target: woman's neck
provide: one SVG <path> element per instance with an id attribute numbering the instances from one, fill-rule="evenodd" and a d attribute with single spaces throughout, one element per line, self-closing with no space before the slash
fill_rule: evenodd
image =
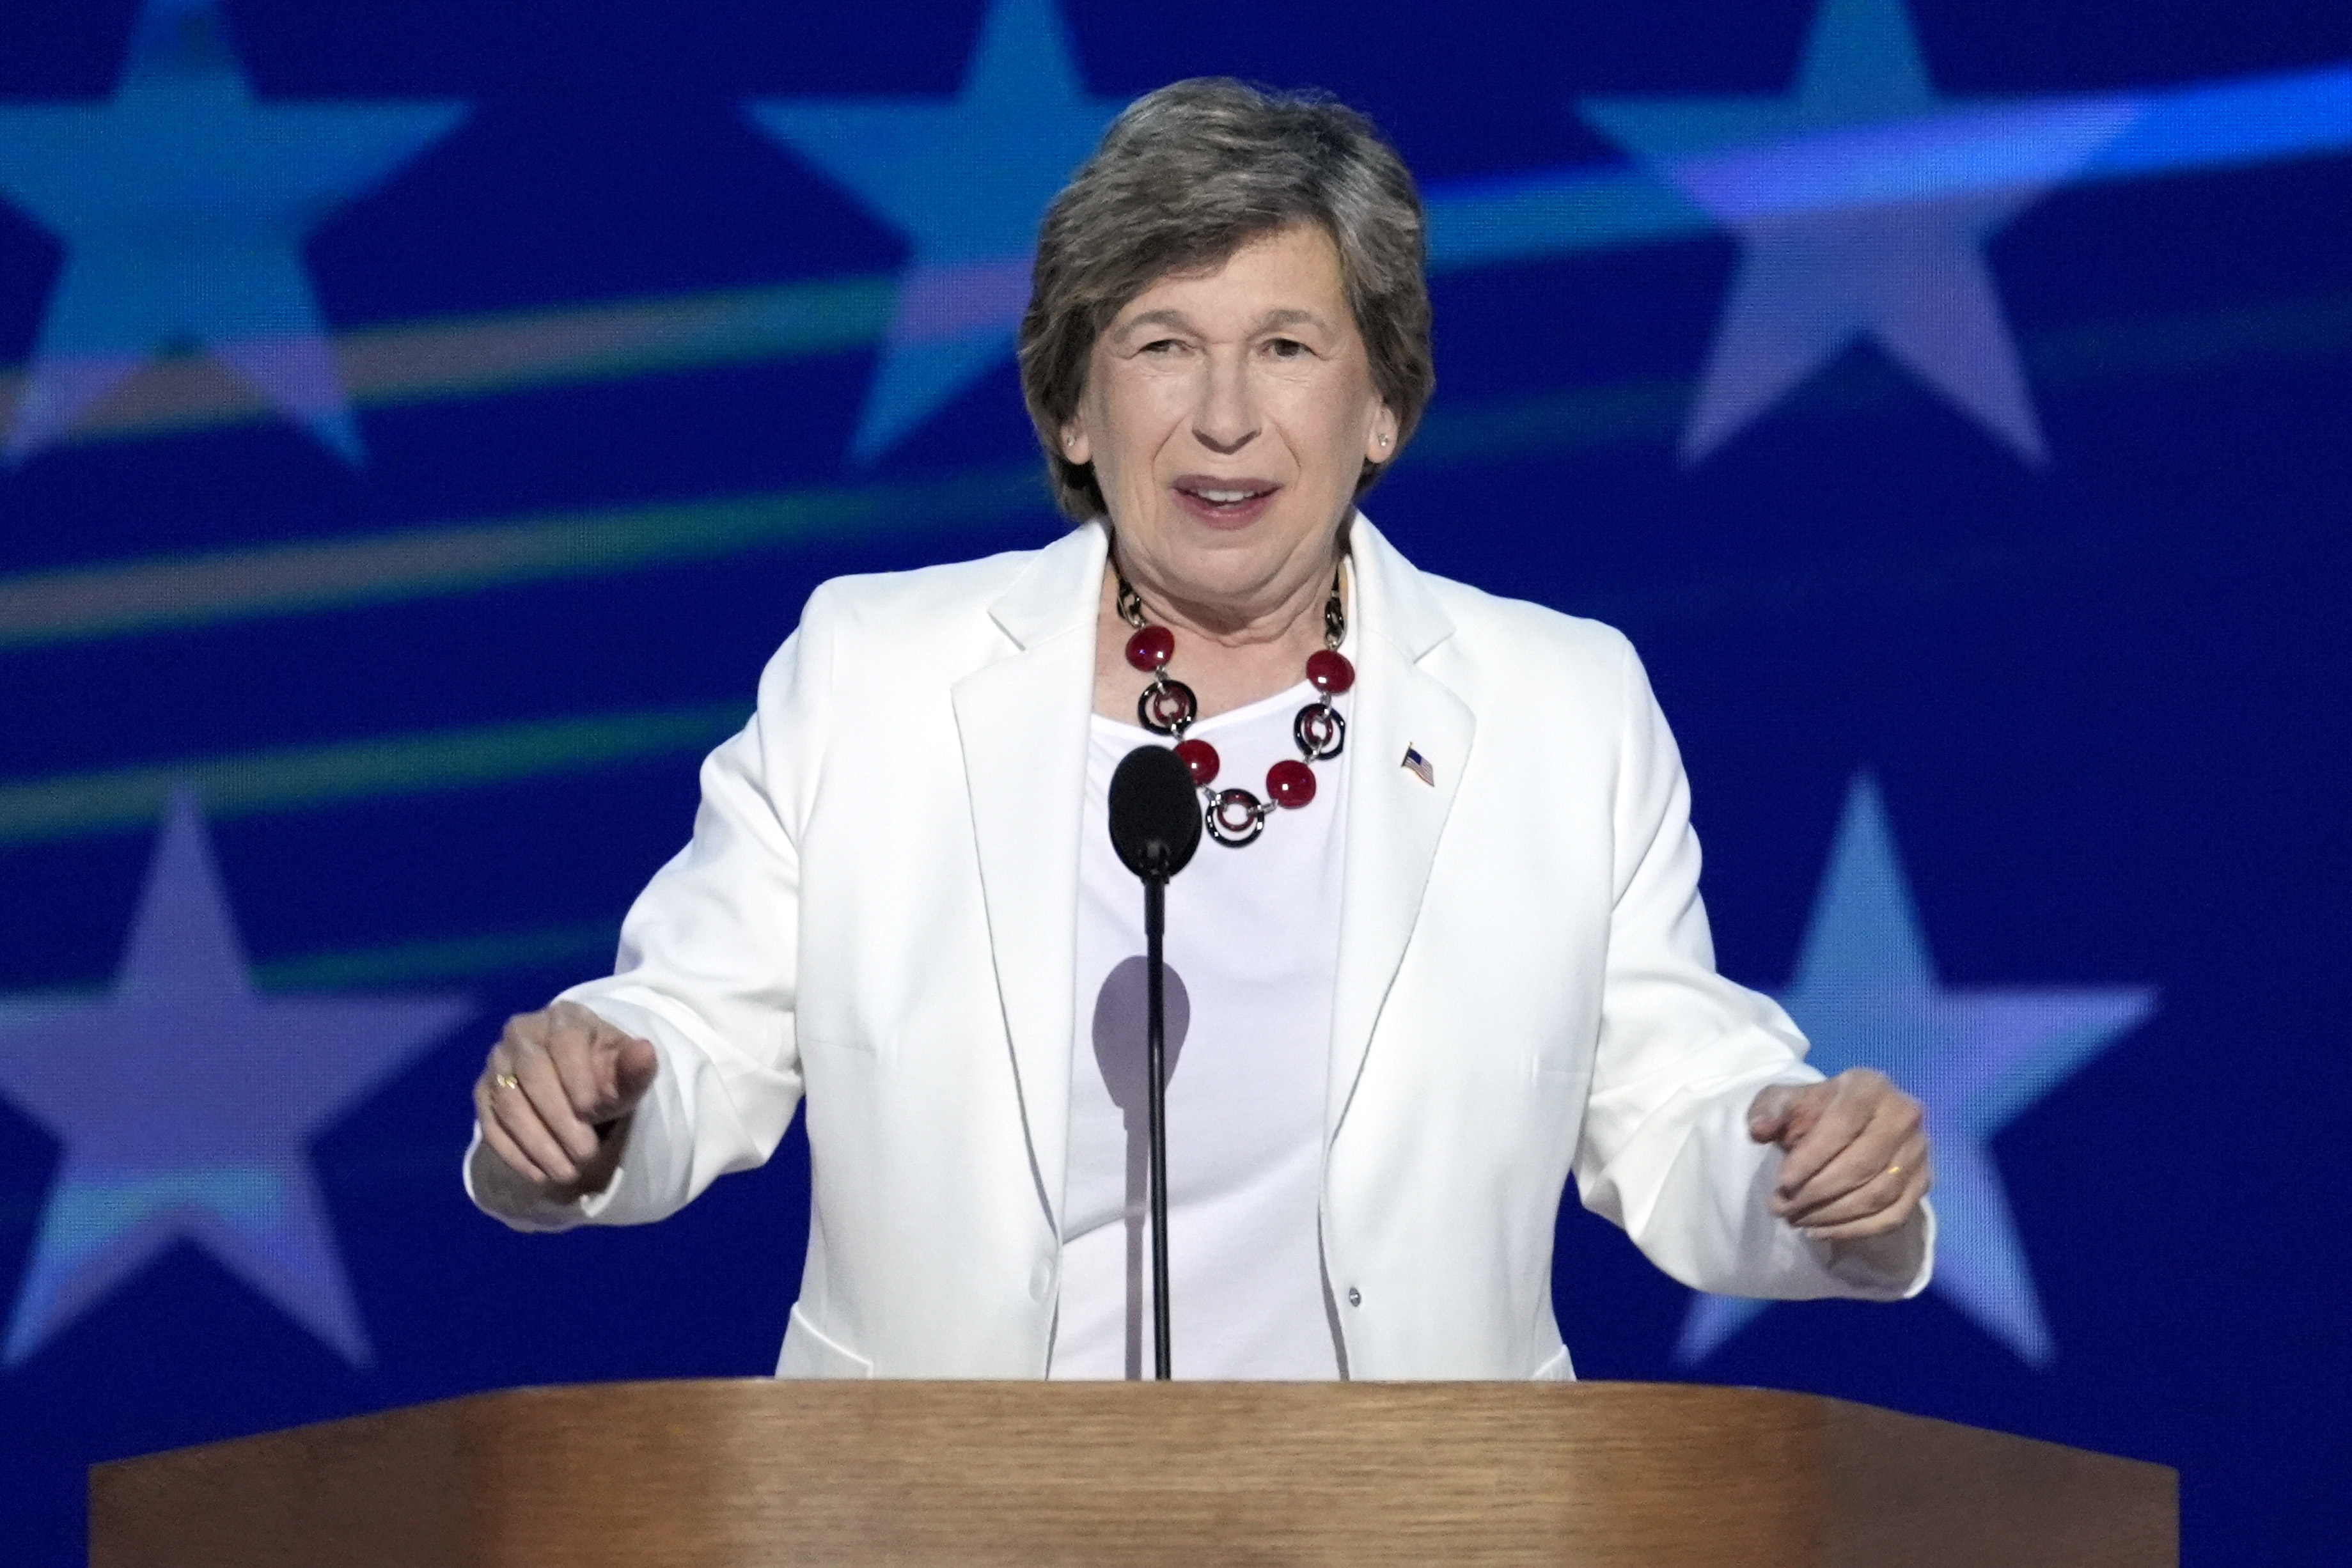
<path id="1" fill-rule="evenodd" d="M 1168 674 L 1194 690 L 1202 719 L 1251 705 L 1300 682 L 1307 657 L 1324 646 L 1324 606 L 1332 590 L 1337 548 L 1330 559 L 1263 609 L 1247 609 L 1188 599 L 1181 592 L 1161 593 L 1147 581 L 1130 581 L 1141 600 L 1146 623 L 1167 627 L 1175 637 L 1175 650 Z M 1118 608 L 1118 562 L 1116 549 L 1106 566 L 1097 624 L 1096 712 L 1131 723 L 1149 676 L 1129 665 L 1123 650 L 1132 629 Z"/>

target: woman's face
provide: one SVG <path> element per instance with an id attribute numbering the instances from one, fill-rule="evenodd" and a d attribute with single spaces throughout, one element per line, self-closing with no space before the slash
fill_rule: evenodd
<path id="1" fill-rule="evenodd" d="M 1301 223 L 1248 243 L 1213 271 L 1162 278 L 1125 307 L 1096 340 L 1078 410 L 1063 433 L 1071 460 L 1093 463 L 1129 575 L 1197 613 L 1242 622 L 1297 596 L 1304 581 L 1329 571 L 1335 533 L 1349 513 L 1362 463 L 1389 457 L 1397 424 L 1374 390 L 1366 350 L 1345 296 L 1338 252 L 1326 230 Z"/>

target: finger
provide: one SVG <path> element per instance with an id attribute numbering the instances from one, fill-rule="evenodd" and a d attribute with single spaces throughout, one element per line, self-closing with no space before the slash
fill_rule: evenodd
<path id="1" fill-rule="evenodd" d="M 1915 1122 L 1922 1109 L 1883 1074 L 1873 1068 L 1855 1067 L 1810 1089 L 1808 1103 L 1816 1110 L 1810 1125 L 1800 1125 L 1780 1141 L 1794 1158 L 1785 1163 L 1779 1185 L 1784 1195 L 1791 1194 L 1870 1128 L 1884 1121 L 1891 1107 L 1906 1110 Z"/>
<path id="2" fill-rule="evenodd" d="M 1925 1133 L 1915 1133 L 1895 1147 L 1890 1161 L 1875 1163 L 1844 1194 L 1826 1198 L 1790 1215 L 1790 1223 L 1808 1228 L 1847 1222 L 1878 1211 L 1895 1202 L 1930 1161 L 1930 1150 Z"/>
<path id="3" fill-rule="evenodd" d="M 1775 1213 L 1786 1215 L 1791 1199 L 1801 1194 L 1822 1171 L 1845 1152 L 1868 1123 L 1870 1110 L 1844 1083 L 1834 1083 L 1818 1086 L 1811 1098 L 1818 1110 L 1807 1125 L 1793 1128 L 1780 1140 L 1786 1152 L 1776 1184 Z"/>
<path id="4" fill-rule="evenodd" d="M 1900 1150 L 1922 1130 L 1915 1103 L 1904 1096 L 1878 1101 L 1849 1141 L 1799 1185 L 1789 1187 L 1785 1169 L 1776 1212 L 1798 1223 L 1823 1205 L 1839 1201 L 1880 1176 L 1890 1165 L 1902 1163 Z"/>
<path id="5" fill-rule="evenodd" d="M 594 1130 L 575 1110 L 548 1047 L 525 1040 L 521 1049 L 513 1052 L 510 1070 L 541 1123 L 551 1134 L 572 1163 L 585 1161 L 595 1153 L 598 1142 Z M 525 1148 L 539 1159 L 539 1150 L 526 1142 Z M 566 1172 L 562 1179 L 571 1181 L 573 1173 Z"/>
<path id="6" fill-rule="evenodd" d="M 658 1073 L 659 1059 L 657 1051 L 649 1041 L 631 1037 L 625 1040 L 613 1060 L 614 1097 L 622 1113 L 632 1110 L 650 1089 Z"/>
<path id="7" fill-rule="evenodd" d="M 489 1106 L 493 1118 L 529 1160 L 539 1167 L 550 1182 L 562 1184 L 577 1178 L 578 1161 L 547 1121 L 547 1101 L 562 1101 L 551 1070 L 542 1058 L 515 1062 L 503 1078 L 492 1079 Z M 567 1107 L 562 1114 L 571 1121 Z M 533 1093 L 534 1080 L 541 1088 Z"/>
<path id="8" fill-rule="evenodd" d="M 1797 1086 L 1777 1084 L 1765 1086 L 1751 1101 L 1748 1115 L 1749 1136 L 1758 1143 L 1769 1143 L 1780 1138 L 1787 1128 L 1801 1094 Z"/>
<path id="9" fill-rule="evenodd" d="M 1768 1089 L 1779 1090 L 1777 1102 L 1780 1110 L 1769 1132 L 1757 1141 L 1776 1142 L 1785 1151 L 1790 1150 L 1810 1134 L 1835 1094 L 1835 1086 L 1828 1082 L 1796 1086 L 1788 1085 L 1768 1086 Z M 1751 1136 L 1757 1135 L 1751 1125 Z"/>
<path id="10" fill-rule="evenodd" d="M 599 1042 L 595 1031 L 565 1017 L 551 1020 L 547 1034 L 546 1051 L 573 1115 L 587 1125 L 604 1119 L 604 1105 L 606 1097 L 599 1086 L 604 1076 L 599 1059 Z"/>
<path id="11" fill-rule="evenodd" d="M 1874 1215 L 1841 1224 L 1808 1229 L 1807 1233 L 1812 1239 L 1827 1241 L 1858 1240 L 1888 1234 L 1912 1220 L 1932 1184 L 1932 1171 L 1924 1167 L 1915 1172 L 1906 1172 L 1906 1183 L 1896 1201 Z"/>
<path id="12" fill-rule="evenodd" d="M 1843 1192 L 1796 1208 L 1787 1216 L 1791 1223 L 1808 1230 L 1855 1221 L 1876 1213 L 1896 1203 L 1928 1159 L 1928 1143 L 1923 1133 L 1915 1133 L 1895 1148 L 1889 1162 L 1869 1163 L 1857 1182 Z M 1840 1162 L 1816 1178 L 1816 1185 L 1839 1173 Z"/>
<path id="13" fill-rule="evenodd" d="M 518 1079 L 513 1085 L 493 1084 L 488 1096 L 489 1119 L 485 1131 L 494 1128 L 518 1150 L 523 1160 L 539 1170 L 542 1184 L 555 1185 L 569 1182 L 576 1175 L 577 1165 L 552 1132 L 547 1128 Z"/>
<path id="14" fill-rule="evenodd" d="M 578 1115 L 592 1127 L 611 1123 L 629 1112 L 649 1087 L 657 1070 L 657 1055 L 650 1043 L 623 1032 L 595 1013 L 575 1003 L 561 1002 L 551 1007 L 551 1048 Z"/>
<path id="15" fill-rule="evenodd" d="M 551 1184 L 551 1178 L 539 1164 L 529 1157 L 504 1127 L 493 1097 L 503 1091 L 487 1076 L 475 1086 L 476 1118 L 484 1142 L 507 1166 L 526 1181 L 540 1187 Z"/>

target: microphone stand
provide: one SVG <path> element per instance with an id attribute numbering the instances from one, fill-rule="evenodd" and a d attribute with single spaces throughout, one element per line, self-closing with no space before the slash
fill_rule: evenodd
<path id="1" fill-rule="evenodd" d="M 1204 828 L 1199 793 L 1184 763 L 1169 748 L 1146 743 L 1134 749 L 1118 766 L 1110 784 L 1108 807 L 1110 838 L 1120 861 L 1144 883 L 1147 953 L 1147 1044 L 1146 1061 L 1155 1379 L 1171 1379 L 1171 1315 L 1168 1223 L 1164 932 L 1166 883 L 1190 862 Z"/>
<path id="2" fill-rule="evenodd" d="M 1166 876 L 1146 875 L 1144 884 L 1147 949 L 1147 1089 L 1155 1380 L 1171 1379 L 1171 1331 L 1168 1234 L 1165 1101 L 1164 915 Z"/>

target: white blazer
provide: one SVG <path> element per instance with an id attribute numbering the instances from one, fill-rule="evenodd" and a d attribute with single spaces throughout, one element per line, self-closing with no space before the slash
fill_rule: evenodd
<path id="1" fill-rule="evenodd" d="M 655 1220 L 677 1210 L 718 1175 L 764 1161 L 805 1099 L 814 1171 L 810 1248 L 778 1365 L 780 1375 L 1038 1378 L 1046 1372 L 1055 1314 L 1072 1058 L 1079 837 L 1106 531 L 1089 524 L 1041 551 L 822 585 L 761 679 L 755 717 L 706 761 L 692 841 L 646 888 L 624 924 L 617 973 L 564 994 L 657 1046 L 662 1064 L 609 1188 L 583 1204 L 501 1215 L 522 1229 Z M 1351 534 L 1358 678 L 1320 1220 L 1323 1260 L 1349 1376 L 1384 1379 L 1572 1376 L 1552 1308 L 1554 1228 L 1566 1179 L 1670 1275 L 1700 1289 L 1771 1297 L 1910 1295 L 1927 1279 L 1876 1279 L 1769 1216 L 1762 1202 L 1779 1156 L 1746 1137 L 1745 1106 L 1764 1083 L 1813 1081 L 1802 1037 L 1775 1004 L 1716 974 L 1679 755 L 1629 644 L 1612 629 L 1419 573 L 1358 515 Z M 1429 762 L 1433 784 L 1401 764 L 1409 747 Z"/>

